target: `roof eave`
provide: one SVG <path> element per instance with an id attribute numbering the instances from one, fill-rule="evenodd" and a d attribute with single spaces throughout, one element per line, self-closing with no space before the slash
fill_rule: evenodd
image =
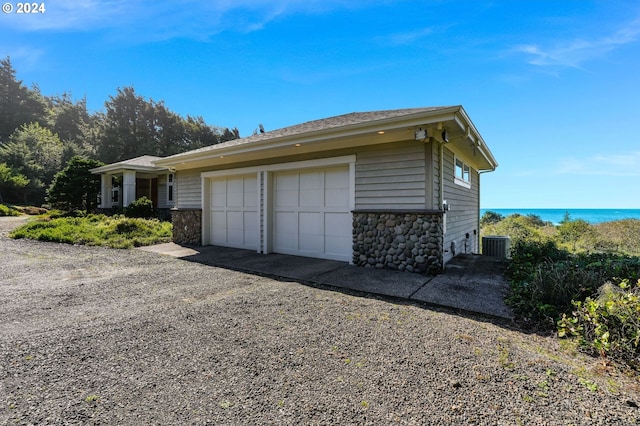
<path id="1" fill-rule="evenodd" d="M 116 163 L 95 168 L 89 170 L 93 174 L 100 174 L 114 172 L 119 172 L 127 170 L 131 171 L 150 173 L 158 173 L 169 170 L 165 167 L 151 166 L 146 166 L 124 165 Z"/>
<path id="2" fill-rule="evenodd" d="M 455 106 L 424 112 L 424 111 L 406 115 L 352 124 L 343 126 L 288 135 L 278 136 L 270 139 L 216 148 L 215 144 L 210 151 L 186 152 L 157 160 L 153 163 L 159 166 L 170 167 L 194 161 L 199 161 L 217 157 L 223 155 L 238 154 L 248 151 L 271 149 L 284 145 L 295 143 L 305 144 L 330 139 L 360 135 L 375 131 L 387 131 L 396 128 L 425 125 L 433 122 L 455 120 L 455 114 L 463 107 Z"/>

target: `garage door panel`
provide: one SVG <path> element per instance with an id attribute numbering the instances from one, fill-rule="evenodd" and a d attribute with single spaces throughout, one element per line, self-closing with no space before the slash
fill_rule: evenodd
<path id="1" fill-rule="evenodd" d="M 294 212 L 277 212 L 275 215 L 275 227 L 278 231 L 274 234 L 275 244 L 280 250 L 295 251 L 298 249 L 298 231 L 297 214 Z"/>
<path id="2" fill-rule="evenodd" d="M 299 215 L 299 229 L 301 234 L 316 235 L 322 235 L 324 232 L 323 220 L 322 219 L 323 214 L 319 212 L 300 212 Z"/>
<path id="3" fill-rule="evenodd" d="M 328 236 L 325 239 L 325 252 L 332 258 L 344 260 L 349 261 L 351 256 L 351 252 L 350 250 L 352 243 L 351 238 L 343 236 L 334 237 Z"/>
<path id="4" fill-rule="evenodd" d="M 211 217 L 211 239 L 213 244 L 217 244 L 226 242 L 227 229 L 226 216 L 226 212 L 222 211 L 223 212 L 212 212 Z"/>
<path id="5" fill-rule="evenodd" d="M 349 182 L 349 176 L 348 169 L 342 168 L 336 168 L 334 169 L 328 169 L 325 176 L 326 188 L 348 188 Z"/>
<path id="6" fill-rule="evenodd" d="M 349 190 L 349 174 L 347 169 L 333 169 L 327 171 L 325 179 L 326 184 L 325 189 L 325 205 L 328 207 L 347 207 L 350 205 L 349 200 L 350 191 Z"/>
<path id="7" fill-rule="evenodd" d="M 227 179 L 227 201 L 226 203 L 227 207 L 242 207 L 244 203 L 244 179 L 240 178 L 233 179 Z"/>
<path id="8" fill-rule="evenodd" d="M 350 230 L 352 227 L 352 219 L 350 214 L 344 213 L 325 213 L 324 217 L 325 227 L 325 235 L 336 236 L 345 235 L 345 229 L 346 230 Z M 346 235 L 350 238 L 352 233 L 347 233 Z"/>
<path id="9" fill-rule="evenodd" d="M 244 222 L 242 212 L 231 210 L 226 211 L 227 219 L 227 228 L 231 231 L 244 231 Z"/>
<path id="10" fill-rule="evenodd" d="M 233 247 L 253 249 L 257 249 L 259 244 L 257 201 L 257 179 L 255 175 L 249 176 L 240 176 L 212 179 L 210 183 L 211 193 L 211 219 L 210 240 L 212 244 Z"/>
<path id="11" fill-rule="evenodd" d="M 306 207 L 310 207 L 314 209 L 318 206 L 318 202 L 324 200 L 324 191 L 321 189 L 309 189 L 300 192 L 300 201 L 299 206 L 303 209 Z"/>
<path id="12" fill-rule="evenodd" d="M 214 206 L 224 206 L 226 203 L 226 182 L 222 181 L 213 181 L 211 184 L 211 207 L 214 208 Z"/>
<path id="13" fill-rule="evenodd" d="M 257 191 L 253 190 L 255 191 L 246 191 L 244 194 L 243 199 L 243 203 L 244 207 L 257 207 L 258 202 L 257 195 Z"/>
<path id="14" fill-rule="evenodd" d="M 301 255 L 307 255 L 311 257 L 315 257 L 319 253 L 324 253 L 324 244 L 325 244 L 323 236 L 319 235 L 301 235 L 299 246 L 299 251 Z"/>
<path id="15" fill-rule="evenodd" d="M 325 191 L 326 197 L 326 207 L 333 207 L 344 208 L 345 205 L 349 207 L 349 196 L 350 192 L 347 187 L 346 189 L 338 188 L 333 189 L 328 189 Z"/>
<path id="16" fill-rule="evenodd" d="M 299 205 L 302 207 L 316 206 L 323 205 L 324 201 L 324 172 L 311 172 L 309 173 L 300 174 L 300 200 Z"/>
<path id="17" fill-rule="evenodd" d="M 257 248 L 259 244 L 258 213 L 256 212 L 244 212 L 244 242 L 246 246 L 255 247 Z"/>
<path id="18" fill-rule="evenodd" d="M 350 196 L 348 167 L 341 166 L 293 173 L 276 174 L 274 180 L 274 251 L 283 253 L 350 261 L 352 228 L 349 197 Z"/>

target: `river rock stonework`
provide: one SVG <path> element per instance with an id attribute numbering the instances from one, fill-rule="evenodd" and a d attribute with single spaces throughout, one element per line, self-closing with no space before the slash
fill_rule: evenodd
<path id="1" fill-rule="evenodd" d="M 438 212 L 363 212 L 353 212 L 353 264 L 366 267 L 384 268 L 421 273 L 436 274 L 441 272 L 443 259 L 442 248 L 443 241 L 442 226 L 442 214 Z"/>
<path id="2" fill-rule="evenodd" d="M 202 212 L 198 208 L 193 210 L 172 210 L 173 236 L 174 243 L 198 246 L 202 245 L 202 227 L 201 229 Z"/>

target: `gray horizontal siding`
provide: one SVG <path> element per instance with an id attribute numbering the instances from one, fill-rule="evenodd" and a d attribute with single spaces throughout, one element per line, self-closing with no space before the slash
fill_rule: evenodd
<path id="1" fill-rule="evenodd" d="M 479 176 L 476 169 L 467 163 L 471 168 L 470 172 L 471 188 L 466 188 L 454 183 L 454 153 L 445 148 L 443 157 L 444 161 L 443 189 L 444 197 L 450 207 L 446 215 L 447 226 L 444 237 L 445 251 L 445 262 L 453 258 L 452 243 L 455 242 L 455 255 L 463 253 L 478 253 L 478 239 L 479 231 L 478 227 L 479 213 Z"/>
<path id="2" fill-rule="evenodd" d="M 428 208 L 437 209 L 441 208 L 439 201 L 440 199 L 440 172 L 439 145 L 436 143 L 430 143 L 427 147 L 428 158 L 431 158 L 430 162 L 431 170 L 429 176 L 432 178 L 426 182 L 430 183 L 430 190 L 432 195 L 430 201 L 430 205 L 427 205 Z"/>
<path id="3" fill-rule="evenodd" d="M 356 209 L 398 209 L 425 208 L 426 191 L 425 184 L 426 169 L 425 150 L 425 145 L 414 141 L 403 142 L 358 152 L 355 167 L 355 203 Z"/>
<path id="4" fill-rule="evenodd" d="M 201 169 L 192 169 L 194 170 L 178 171 L 176 174 L 176 188 L 174 188 L 176 200 L 177 200 L 177 208 L 182 209 L 190 209 L 201 208 Z"/>
<path id="5" fill-rule="evenodd" d="M 159 175 L 157 183 L 158 187 L 158 208 L 165 208 L 172 207 L 167 205 L 167 175 L 166 174 L 162 175 Z"/>

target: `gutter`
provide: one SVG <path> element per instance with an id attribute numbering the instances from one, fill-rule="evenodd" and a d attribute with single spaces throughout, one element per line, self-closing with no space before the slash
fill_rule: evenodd
<path id="1" fill-rule="evenodd" d="M 373 132 L 381 130 L 387 131 L 422 125 L 433 122 L 456 120 L 456 114 L 462 109 L 461 105 L 437 110 L 427 113 L 423 112 L 371 121 L 333 127 L 322 129 L 265 138 L 260 137 L 250 140 L 253 136 L 245 137 L 246 142 L 236 143 L 230 141 L 223 144 L 215 145 L 184 153 L 171 156 L 154 161 L 157 166 L 169 166 L 196 160 L 205 160 L 223 155 L 241 154 L 247 151 L 253 152 L 266 149 L 271 149 L 289 145 L 294 142 L 303 144 L 344 137 L 363 135 L 369 131 Z"/>

